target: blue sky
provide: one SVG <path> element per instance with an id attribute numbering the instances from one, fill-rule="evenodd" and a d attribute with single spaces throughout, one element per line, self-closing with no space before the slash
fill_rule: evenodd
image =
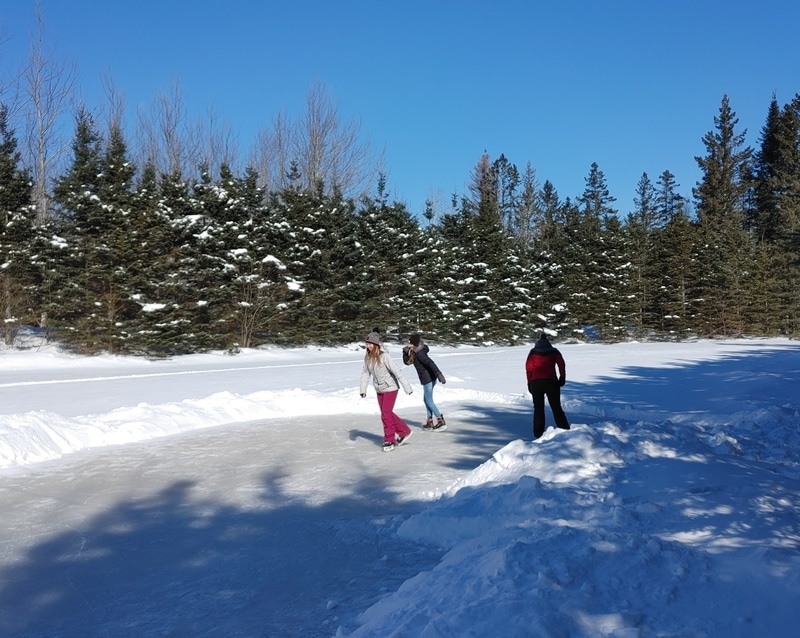
<path id="1" fill-rule="evenodd" d="M 681 193 L 688 196 L 700 176 L 694 157 L 705 153 L 701 137 L 712 128 L 724 93 L 728 95 L 750 145 L 756 146 L 773 93 L 782 107 L 800 91 L 800 47 L 796 45 L 800 5 L 792 0 L 675 0 L 669 3 L 642 0 L 541 2 L 537 1 L 407 0 L 400 2 L 373 0 L 304 1 L 242 0 L 41 0 L 48 40 L 57 55 L 76 64 L 83 101 L 90 107 L 103 106 L 102 76 L 109 75 L 126 98 L 128 116 L 179 82 L 192 115 L 202 116 L 212 107 L 237 133 L 241 149 L 249 148 L 260 129 L 269 127 L 277 111 L 295 117 L 304 110 L 307 91 L 320 81 L 345 120 L 358 119 L 362 136 L 385 155 L 389 191 L 419 215 L 428 196 L 446 206 L 452 192 L 465 193 L 471 172 L 484 150 L 495 160 L 502 153 L 521 169 L 530 161 L 540 182 L 551 180 L 562 199 L 582 193 L 591 164 L 596 161 L 623 216 L 632 209 L 636 184 L 645 171 L 654 183 L 666 168 L 675 175 Z M 0 3 L 0 63 L 6 70 L 25 61 L 35 22 L 34 0 Z"/>

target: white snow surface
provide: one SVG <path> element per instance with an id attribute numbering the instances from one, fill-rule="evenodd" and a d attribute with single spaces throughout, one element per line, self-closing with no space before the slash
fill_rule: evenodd
<path id="1" fill-rule="evenodd" d="M 415 430 L 410 442 L 390 453 L 381 452 L 382 433 L 375 394 L 357 395 L 363 348 L 270 348 L 151 361 L 116 356 L 78 357 L 51 351 L 0 351 L 0 636 L 301 636 L 492 637 L 796 636 L 800 618 L 800 343 L 781 339 L 561 345 L 569 378 L 561 396 L 572 430 L 548 429 L 542 439 L 531 441 L 531 402 L 525 386 L 524 361 L 530 346 L 441 348 L 431 343 L 431 355 L 448 379 L 434 395 L 449 424 L 446 432 L 423 432 L 422 392 L 413 368 L 404 368 L 415 392 L 398 398 L 397 410 Z M 388 345 L 399 360 L 400 346 Z"/>

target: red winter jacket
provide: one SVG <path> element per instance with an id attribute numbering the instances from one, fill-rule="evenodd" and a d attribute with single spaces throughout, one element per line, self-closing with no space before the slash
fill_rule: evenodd
<path id="1" fill-rule="evenodd" d="M 529 353 L 525 365 L 528 383 L 534 380 L 545 379 L 557 379 L 563 385 L 562 381 L 565 381 L 565 362 L 563 357 L 559 351 L 551 345 L 547 339 L 540 339 Z"/>

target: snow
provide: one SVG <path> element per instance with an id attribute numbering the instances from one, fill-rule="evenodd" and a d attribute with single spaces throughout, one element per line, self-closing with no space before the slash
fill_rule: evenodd
<path id="1" fill-rule="evenodd" d="M 568 365 L 563 402 L 572 430 L 548 429 L 543 438 L 531 442 L 531 404 L 523 382 L 527 347 L 432 347 L 431 354 L 448 379 L 434 394 L 449 423 L 446 433 L 422 432 L 422 394 L 412 368 L 405 368 L 416 392 L 398 397 L 397 410 L 416 430 L 409 444 L 384 454 L 375 393 L 357 396 L 363 349 L 351 347 L 248 350 L 234 356 L 220 353 L 153 361 L 113 356 L 77 357 L 50 351 L 0 351 L 0 582 L 0 636 L 545 636 L 794 636 L 800 619 L 800 398 L 800 344 L 785 339 L 680 342 L 676 343 L 559 344 Z"/>

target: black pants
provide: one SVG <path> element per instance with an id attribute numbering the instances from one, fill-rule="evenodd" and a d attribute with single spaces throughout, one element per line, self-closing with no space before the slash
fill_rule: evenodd
<path id="1" fill-rule="evenodd" d="M 533 418 L 533 434 L 534 438 L 539 438 L 545 432 L 545 397 L 546 397 L 554 416 L 556 426 L 563 429 L 570 429 L 569 423 L 560 403 L 560 387 L 558 381 L 554 379 L 538 379 L 530 382 L 528 386 L 533 398 L 534 409 Z"/>

